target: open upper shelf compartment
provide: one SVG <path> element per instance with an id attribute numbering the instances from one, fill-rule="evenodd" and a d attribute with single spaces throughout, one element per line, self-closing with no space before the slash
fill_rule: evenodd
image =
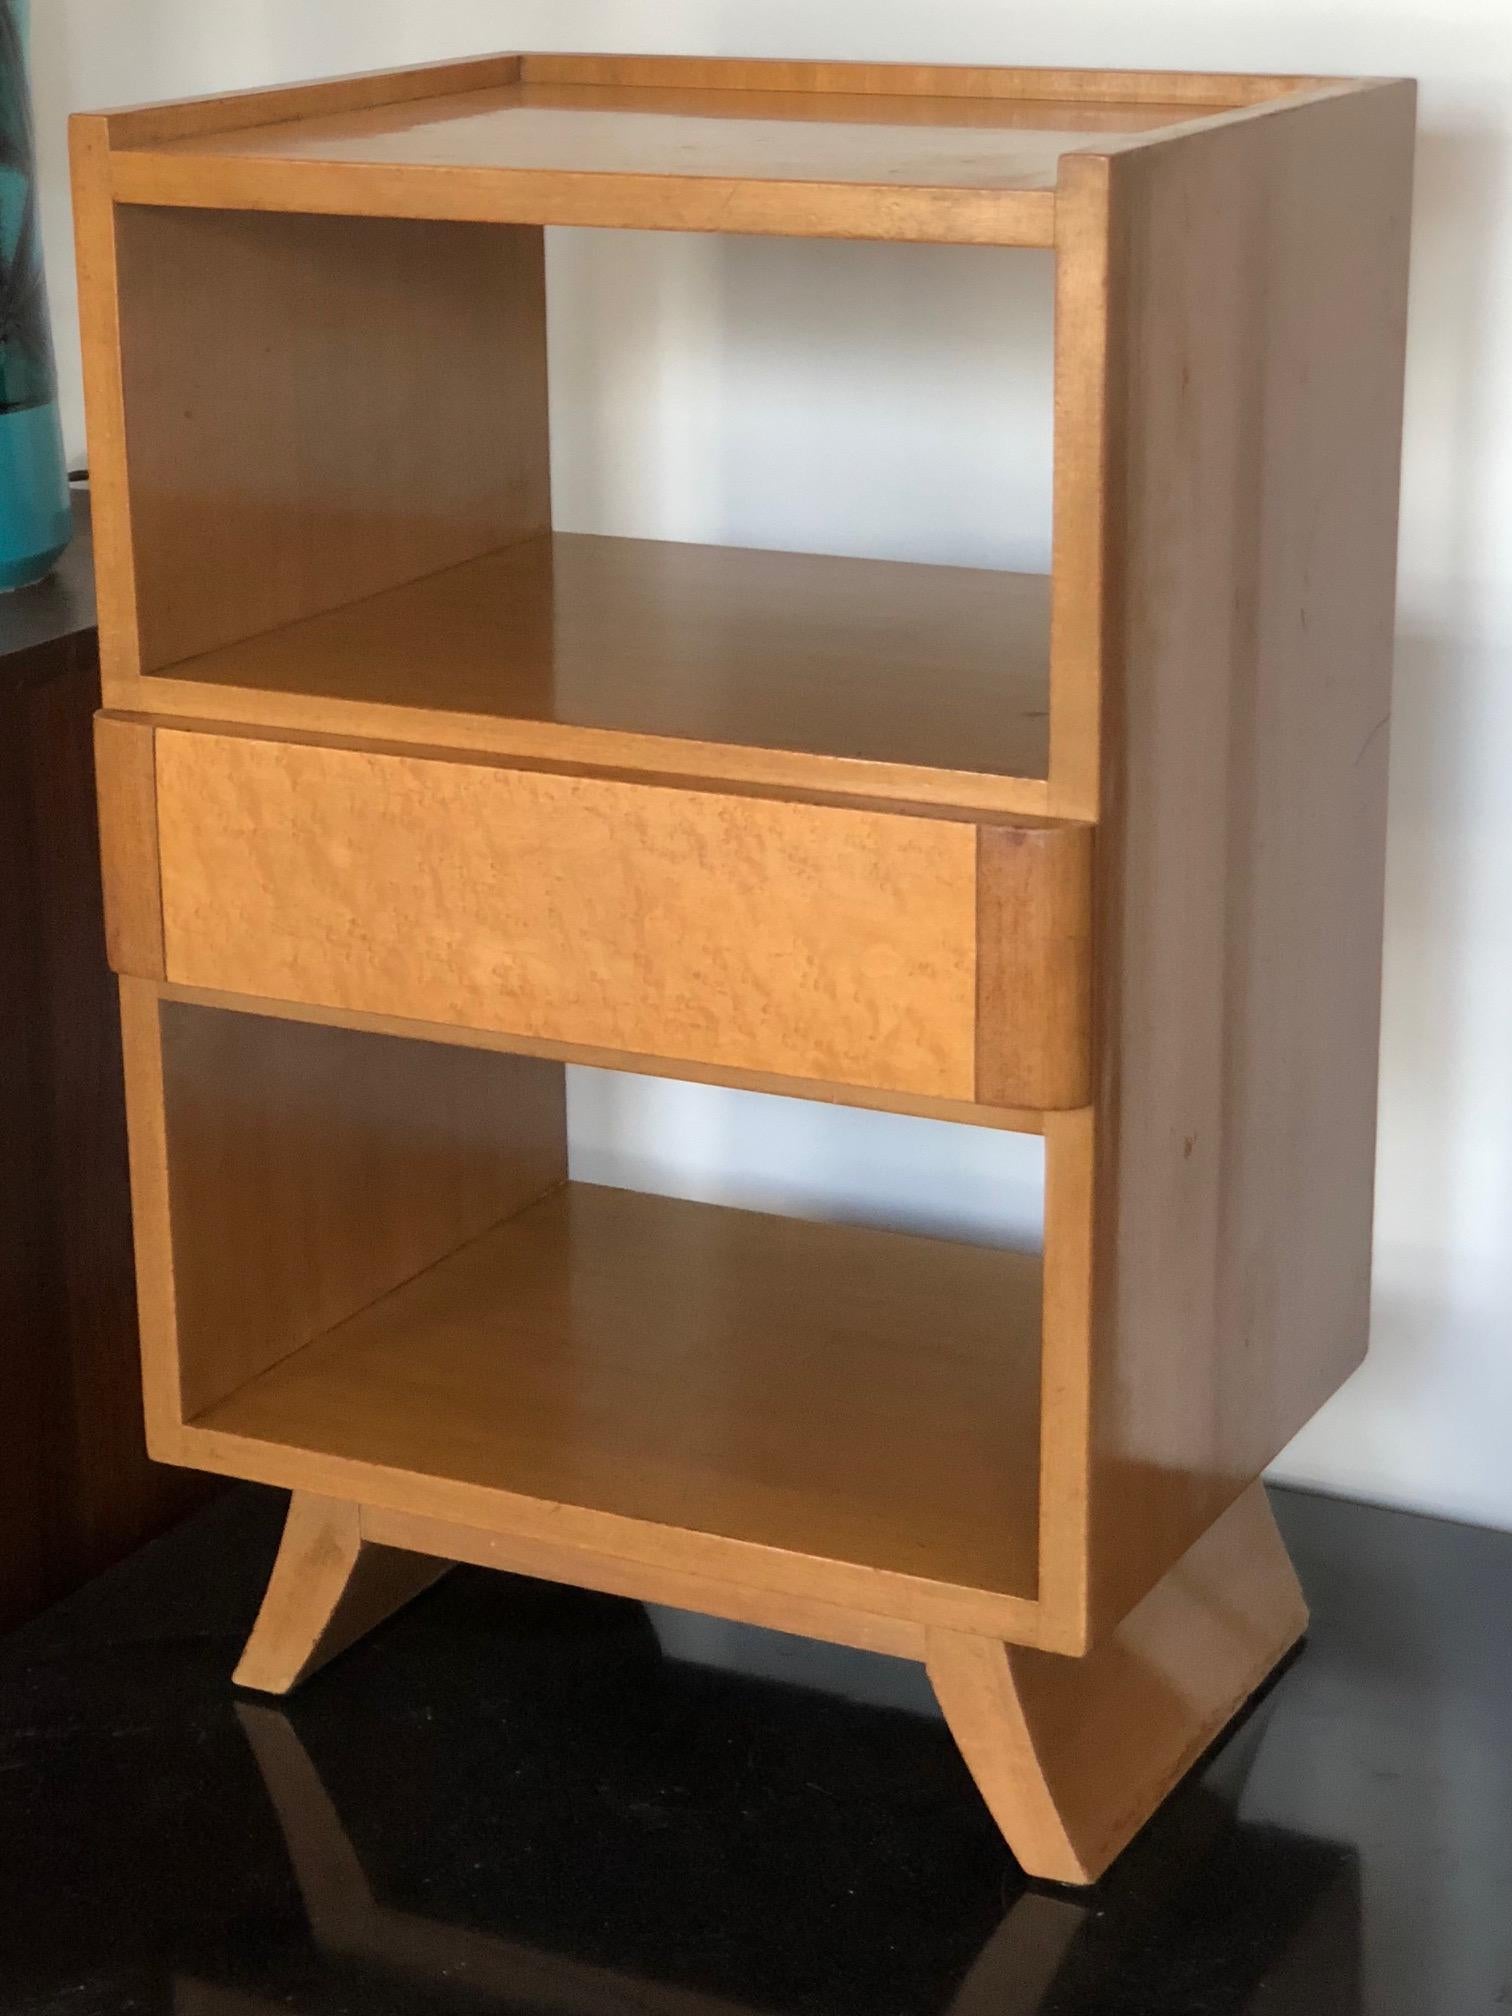
<path id="1" fill-rule="evenodd" d="M 631 1556 L 656 1547 L 656 1529 L 679 1529 L 707 1569 L 781 1578 L 794 1557 L 817 1557 L 989 1612 L 1035 1598 L 1037 1570 L 1041 1260 L 1036 1256 L 569 1183 L 292 1352 L 188 1424 L 185 1445 L 206 1466 L 293 1486 L 313 1451 L 361 1498 L 380 1503 L 419 1475 L 437 1480 L 436 1507 L 565 1537 L 608 1536 Z"/>
<path id="2" fill-rule="evenodd" d="M 588 56 L 513 55 L 76 119 L 74 142 L 95 477 L 101 503 L 101 628 L 105 704 L 137 712 L 807 791 L 835 791 L 1009 815 L 1086 817 L 1091 807 L 1088 668 L 1095 656 L 1097 459 L 1078 439 L 1102 395 L 1090 262 L 1056 308 L 1056 551 L 1051 580 L 1008 573 L 602 539 L 554 531 L 549 498 L 544 224 L 1054 248 L 1072 163 L 1350 87 L 1311 79 Z"/>
<path id="3" fill-rule="evenodd" d="M 140 1197 L 141 1222 L 173 1263 L 172 1369 L 149 1390 L 157 1452 L 228 1474 L 301 1489 L 316 1468 L 328 1493 L 398 1510 L 423 1498 L 431 1515 L 492 1531 L 798 1596 L 823 1573 L 862 1607 L 973 1627 L 1033 1629 L 1039 1574 L 1042 1257 L 867 1225 L 819 1222 L 568 1181 L 561 1071 L 541 1060 L 144 997 L 127 989 L 126 1015 L 161 1068 L 164 1190 Z"/>

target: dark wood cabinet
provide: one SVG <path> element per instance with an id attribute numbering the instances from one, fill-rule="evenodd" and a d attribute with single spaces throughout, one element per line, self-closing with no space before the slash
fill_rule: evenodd
<path id="1" fill-rule="evenodd" d="M 90 729 L 99 696 L 92 557 L 86 508 L 80 504 L 77 540 L 47 583 L 0 599 L 0 1629 L 22 1619 L 160 1529 L 203 1492 L 195 1480 L 149 1463 L 143 1442 L 116 992 L 104 952 Z"/>

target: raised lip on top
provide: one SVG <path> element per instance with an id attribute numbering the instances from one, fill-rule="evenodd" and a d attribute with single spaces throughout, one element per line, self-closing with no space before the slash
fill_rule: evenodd
<path id="1" fill-rule="evenodd" d="M 894 239 L 1046 248 L 1055 244 L 1055 189 L 763 178 L 758 176 L 522 167 L 483 163 L 407 163 L 319 160 L 195 145 L 231 134 L 527 86 L 635 91 L 766 92 L 1114 105 L 1171 104 L 1191 111 L 1170 124 L 1129 133 L 1091 131 L 1069 154 L 1106 151 L 1253 112 L 1278 101 L 1357 88 L 1357 81 L 1309 77 L 552 53 L 541 52 L 484 57 L 78 116 L 100 124 L 111 158 L 111 192 L 117 202 L 345 215 L 376 214 L 452 220 Z"/>

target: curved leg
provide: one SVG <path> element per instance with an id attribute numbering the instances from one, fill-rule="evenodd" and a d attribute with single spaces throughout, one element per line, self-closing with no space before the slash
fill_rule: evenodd
<path id="1" fill-rule="evenodd" d="M 425 1589 L 452 1565 L 448 1562 L 364 1541 L 357 1504 L 294 1492 L 281 1544 L 258 1617 L 233 1677 L 238 1686 L 281 1695 Z"/>
<path id="2" fill-rule="evenodd" d="M 1308 1621 L 1300 1589 L 1259 1483 L 1249 1489 L 1108 1638 L 1078 1660 L 956 1632 L 930 1631 L 927 1642 L 928 1671 L 943 1713 L 984 1798 L 1020 1865 L 1032 1876 L 1078 1884 L 1094 1881 L 1152 1814 L 1161 1800 L 1302 1635 Z"/>

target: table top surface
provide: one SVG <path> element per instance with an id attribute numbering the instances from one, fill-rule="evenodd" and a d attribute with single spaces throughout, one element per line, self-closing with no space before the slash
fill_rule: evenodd
<path id="1" fill-rule="evenodd" d="M 732 178 L 765 182 L 822 181 L 901 187 L 1044 190 L 1053 187 L 1060 154 L 1110 137 L 1163 129 L 1200 115 L 1191 107 L 1169 103 L 1121 104 L 795 91 L 541 85 L 522 83 L 330 115 L 318 115 L 158 143 L 159 152 L 270 161 L 465 167 L 490 170 Z"/>

